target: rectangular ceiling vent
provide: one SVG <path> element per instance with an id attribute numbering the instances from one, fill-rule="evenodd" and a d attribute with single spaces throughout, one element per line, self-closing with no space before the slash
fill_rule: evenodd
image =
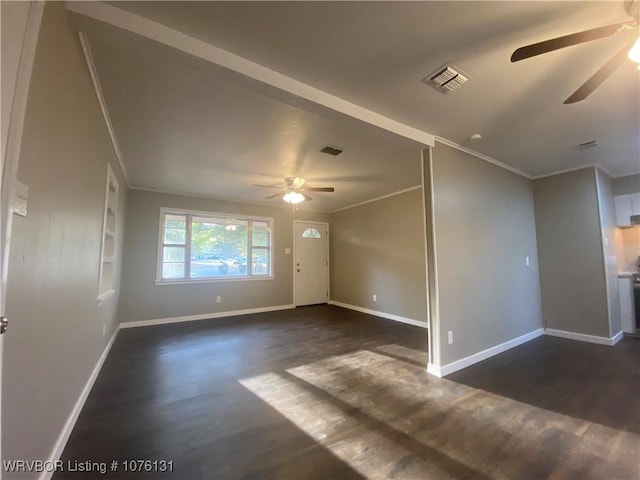
<path id="1" fill-rule="evenodd" d="M 588 149 L 591 148 L 598 146 L 598 142 L 596 140 L 592 140 L 592 141 L 585 142 L 577 145 L 578 148 L 582 150 Z"/>
<path id="2" fill-rule="evenodd" d="M 468 76 L 453 64 L 449 64 L 440 68 L 430 75 L 423 79 L 423 81 L 440 92 L 445 94 L 458 88 L 468 81 Z"/>
<path id="3" fill-rule="evenodd" d="M 333 156 L 337 156 L 343 152 L 343 150 L 333 147 L 329 146 L 326 146 L 319 150 L 323 153 L 328 154 Z"/>

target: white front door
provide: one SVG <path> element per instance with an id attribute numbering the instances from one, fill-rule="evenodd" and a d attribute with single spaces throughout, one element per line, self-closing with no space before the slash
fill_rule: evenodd
<path id="1" fill-rule="evenodd" d="M 327 303 L 329 291 L 328 258 L 328 223 L 294 221 L 294 228 L 294 293 L 295 306 Z"/>

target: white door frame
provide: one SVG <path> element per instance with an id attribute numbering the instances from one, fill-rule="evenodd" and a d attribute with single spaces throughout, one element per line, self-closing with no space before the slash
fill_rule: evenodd
<path id="1" fill-rule="evenodd" d="M 1 185 L 0 200 L 0 315 L 5 316 L 7 288 L 9 251 L 13 213 L 13 199 L 17 177 L 26 107 L 37 42 L 44 8 L 44 1 L 30 1 L 28 5 L 28 12 L 24 27 L 18 34 L 22 37 L 15 36 L 9 40 L 19 50 L 18 63 L 7 71 L 3 71 L 3 75 L 11 76 L 15 75 L 15 86 L 9 96 L 13 99 L 7 116 L 4 120 L 9 122 L 7 137 L 2 139 L 3 148 L 1 153 L 0 166 Z M 0 338 L 0 392 L 2 383 L 2 350 L 4 334 Z M 2 476 L 2 469 L 0 469 L 0 479 Z M 3 408 L 0 402 L 0 413 Z"/>
<path id="2" fill-rule="evenodd" d="M 328 222 L 313 221 L 297 220 L 293 220 L 293 247 L 292 254 L 293 252 L 292 263 L 293 287 L 293 299 L 292 304 L 297 308 L 296 301 L 296 241 L 297 243 L 296 227 L 299 223 L 322 225 L 326 227 L 327 234 L 326 241 L 327 274 L 326 277 L 326 289 L 328 293 L 327 299 L 327 303 L 329 303 L 331 295 L 330 286 L 330 264 L 331 266 L 330 257 L 330 242 L 329 229 L 330 227 Z"/>

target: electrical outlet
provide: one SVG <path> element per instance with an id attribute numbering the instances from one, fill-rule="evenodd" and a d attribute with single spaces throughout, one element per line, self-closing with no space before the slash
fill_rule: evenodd
<path id="1" fill-rule="evenodd" d="M 453 331 L 448 331 L 448 344 L 453 344 Z"/>
<path id="2" fill-rule="evenodd" d="M 526 266 L 530 266 L 530 258 L 531 257 L 527 256 L 525 258 L 525 264 Z"/>
<path id="3" fill-rule="evenodd" d="M 376 302 L 377 302 L 377 296 L 378 295 L 374 294 L 372 296 L 373 301 Z"/>
<path id="4" fill-rule="evenodd" d="M 219 303 L 217 304 L 221 303 L 222 299 L 222 297 L 221 296 L 217 296 L 216 299 L 216 303 Z"/>
<path id="5" fill-rule="evenodd" d="M 291 249 L 287 247 L 286 249 L 285 247 L 285 251 L 284 253 L 288 255 L 291 254 Z"/>

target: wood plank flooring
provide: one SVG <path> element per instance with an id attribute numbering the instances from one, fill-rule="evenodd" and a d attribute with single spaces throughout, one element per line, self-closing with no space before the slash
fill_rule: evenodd
<path id="1" fill-rule="evenodd" d="M 543 337 L 441 380 L 425 373 L 426 330 L 331 306 L 320 306 L 241 317 L 123 330 L 114 345 L 64 451 L 62 464 L 119 460 L 119 468 L 106 474 L 63 471 L 53 478 L 161 478 L 182 479 L 271 478 L 294 479 L 403 478 L 639 478 L 640 341 L 626 339 L 614 348 Z M 173 461 L 173 473 L 123 471 L 122 461 L 134 459 Z"/>

